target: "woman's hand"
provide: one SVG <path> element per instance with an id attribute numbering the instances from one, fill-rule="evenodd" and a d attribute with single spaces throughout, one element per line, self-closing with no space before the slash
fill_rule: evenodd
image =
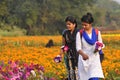
<path id="1" fill-rule="evenodd" d="M 89 58 L 87 54 L 81 54 L 81 55 L 83 59 L 84 60 L 90 59 Z"/>
<path id="2" fill-rule="evenodd" d="M 63 49 L 60 49 L 60 52 L 59 54 L 62 58 L 64 51 L 63 53 Z"/>
<path id="3" fill-rule="evenodd" d="M 78 51 L 81 56 L 82 56 L 83 60 L 85 60 L 89 59 L 89 56 L 86 54 L 81 50 Z"/>

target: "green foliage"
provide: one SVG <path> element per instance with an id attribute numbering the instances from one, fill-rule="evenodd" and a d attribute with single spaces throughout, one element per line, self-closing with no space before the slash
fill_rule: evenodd
<path id="1" fill-rule="evenodd" d="M 69 1 L 71 0 L 1 0 L 0 3 L 0 24 L 6 24 L 12 26 L 16 25 L 18 29 L 25 29 L 26 31 L 26 35 L 53 35 L 61 34 L 63 29 L 65 29 L 65 25 L 64 18 L 65 20 L 66 16 L 71 15 L 75 16 L 78 22 L 79 28 L 81 27 L 80 22 L 80 18 L 85 14 L 90 11 L 93 15 L 95 19 L 95 21 L 94 25 L 96 26 L 103 25 L 101 26 L 111 27 L 115 27 L 115 29 L 120 29 L 120 22 L 119 24 L 120 18 L 120 5 L 117 3 L 111 0 L 73 0 Z M 5 30 L 9 30 L 7 29 L 11 27 L 9 27 L 3 26 L 1 27 L 0 25 L 0 30 L 2 30 L 4 31 L 3 28 L 4 27 Z M 8 33 L 5 32 L 7 35 Z"/>
<path id="2" fill-rule="evenodd" d="M 15 26 L 13 26 L 5 25 L 6 26 L 2 26 L 0 29 L 0 36 L 24 36 L 26 34 L 26 30 L 25 29 L 21 29 Z"/>
<path id="3" fill-rule="evenodd" d="M 108 75 L 106 78 L 106 80 L 112 79 L 113 80 L 119 80 L 120 79 L 120 75 L 119 77 L 120 73 L 119 75 L 115 70 L 108 71 L 109 74 Z"/>

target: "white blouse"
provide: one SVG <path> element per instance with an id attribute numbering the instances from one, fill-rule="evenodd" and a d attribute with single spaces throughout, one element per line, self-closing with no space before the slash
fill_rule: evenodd
<path id="1" fill-rule="evenodd" d="M 89 59 L 85 60 L 84 61 L 81 55 L 79 55 L 78 64 L 78 70 L 79 80 L 87 80 L 91 78 L 96 77 L 104 78 L 102 69 L 100 61 L 99 53 L 97 52 L 98 53 L 94 53 L 95 47 L 95 45 L 91 45 L 88 43 L 86 41 L 83 36 L 81 40 L 81 37 L 80 32 L 78 32 L 76 36 L 76 49 L 77 51 L 81 50 L 86 54 L 88 55 Z M 99 30 L 98 35 L 98 41 L 102 42 L 101 34 Z M 92 36 L 92 34 L 87 35 L 91 38 Z"/>
<path id="2" fill-rule="evenodd" d="M 82 48 L 81 37 L 80 32 L 78 32 L 76 36 L 76 47 L 77 51 L 81 50 L 82 49 L 81 46 Z M 101 34 L 99 30 L 98 33 L 98 41 L 102 42 Z M 87 35 L 91 38 L 92 36 L 92 34 Z"/>

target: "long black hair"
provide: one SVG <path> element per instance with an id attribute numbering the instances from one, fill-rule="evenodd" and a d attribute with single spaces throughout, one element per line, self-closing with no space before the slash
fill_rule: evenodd
<path id="1" fill-rule="evenodd" d="M 84 22 L 90 24 L 94 22 L 94 21 L 93 17 L 91 13 L 87 13 L 87 14 L 82 16 L 81 21 L 82 22 Z"/>
<path id="2" fill-rule="evenodd" d="M 65 20 L 65 22 L 69 21 L 74 24 L 76 24 L 75 27 L 76 29 L 77 27 L 77 23 L 76 19 L 72 16 L 67 16 Z"/>

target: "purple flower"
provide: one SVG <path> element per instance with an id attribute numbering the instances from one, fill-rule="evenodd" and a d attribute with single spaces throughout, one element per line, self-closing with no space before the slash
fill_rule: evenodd
<path id="1" fill-rule="evenodd" d="M 26 67 L 26 71 L 29 72 L 32 70 L 30 67 Z"/>
<path id="2" fill-rule="evenodd" d="M 27 80 L 26 74 L 23 74 L 22 76 L 22 80 Z"/>
<path id="3" fill-rule="evenodd" d="M 57 80 L 55 78 L 51 78 L 48 80 Z"/>
<path id="4" fill-rule="evenodd" d="M 43 71 L 44 73 L 44 67 L 42 66 L 40 66 L 39 70 Z"/>
<path id="5" fill-rule="evenodd" d="M 57 63 L 61 62 L 62 58 L 60 55 L 57 55 L 54 59 L 55 62 Z"/>
<path id="6" fill-rule="evenodd" d="M 19 69 L 16 67 L 14 68 L 13 69 L 13 73 L 15 74 L 19 73 Z"/>
<path id="7" fill-rule="evenodd" d="M 49 77 L 45 77 L 44 80 L 49 80 Z"/>
<path id="8" fill-rule="evenodd" d="M 0 72 L 2 70 L 2 66 L 0 66 Z"/>
<path id="9" fill-rule="evenodd" d="M 15 64 L 19 65 L 19 61 L 17 60 L 16 59 Z"/>
<path id="10" fill-rule="evenodd" d="M 8 61 L 8 64 L 12 64 L 12 61 Z"/>
<path id="11" fill-rule="evenodd" d="M 32 73 L 33 77 L 36 77 L 38 73 L 42 75 L 41 76 L 43 77 L 43 80 L 45 76 L 44 75 L 44 67 L 39 65 L 40 64 L 35 64 L 31 63 L 29 66 L 27 63 L 23 63 L 23 64 L 21 67 L 18 61 L 9 61 L 7 66 L 2 66 L 5 64 L 1 63 L 0 64 L 0 74 L 2 75 L 2 79 L 7 80 L 25 80 L 29 79 L 29 78 Z M 46 80 L 56 80 L 53 78 L 49 78 Z M 39 72 L 36 72 L 37 71 Z"/>

